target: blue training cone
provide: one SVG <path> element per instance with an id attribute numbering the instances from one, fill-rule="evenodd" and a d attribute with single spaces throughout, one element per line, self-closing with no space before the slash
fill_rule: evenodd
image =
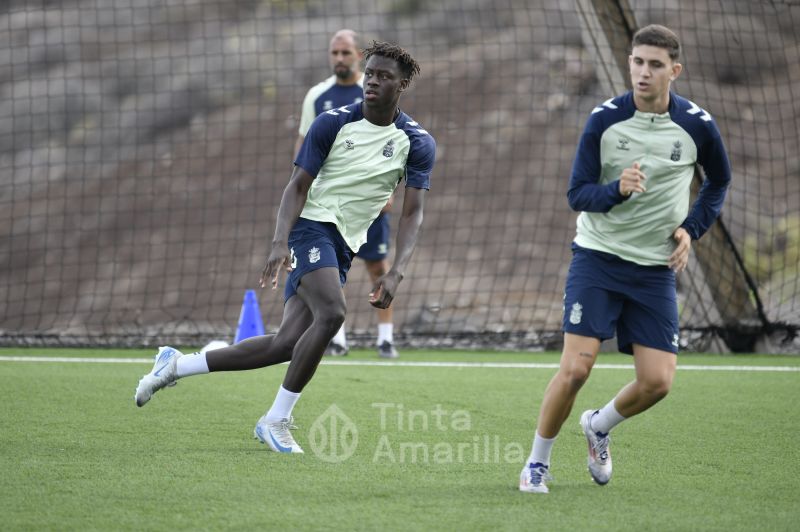
<path id="1" fill-rule="evenodd" d="M 247 290 L 245 294 L 241 311 L 234 343 L 237 343 L 250 337 L 264 335 L 265 331 L 255 291 L 253 290 Z"/>

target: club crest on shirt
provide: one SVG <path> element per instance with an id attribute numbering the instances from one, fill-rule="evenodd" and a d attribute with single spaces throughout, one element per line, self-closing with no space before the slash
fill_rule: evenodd
<path id="1" fill-rule="evenodd" d="M 323 111 L 327 111 L 333 108 L 333 102 L 330 100 L 325 100 L 323 104 L 322 109 Z"/>
<path id="2" fill-rule="evenodd" d="M 619 150 L 623 150 L 627 151 L 630 149 L 628 146 L 630 139 L 625 137 L 620 137 L 618 140 L 618 144 L 616 148 Z"/>
<path id="3" fill-rule="evenodd" d="M 345 139 L 345 148 L 346 150 L 350 150 L 354 149 L 355 145 L 354 141 L 350 139 Z"/>
<path id="4" fill-rule="evenodd" d="M 673 148 L 670 157 L 671 160 L 676 162 L 679 161 L 682 153 L 682 143 L 679 141 L 675 141 L 673 145 Z"/>
<path id="5" fill-rule="evenodd" d="M 390 139 L 383 148 L 383 155 L 388 158 L 392 157 L 392 156 L 394 152 L 394 144 L 393 140 Z"/>
<path id="6" fill-rule="evenodd" d="M 571 324 L 576 325 L 580 323 L 582 318 L 582 306 L 578 301 L 572 305 L 569 320 Z"/>
<path id="7" fill-rule="evenodd" d="M 308 257 L 309 261 L 312 265 L 320 260 L 320 252 L 319 248 L 315 247 L 313 247 L 309 250 Z"/>

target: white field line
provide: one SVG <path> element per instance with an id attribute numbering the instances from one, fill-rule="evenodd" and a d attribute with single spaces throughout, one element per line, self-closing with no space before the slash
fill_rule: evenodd
<path id="1" fill-rule="evenodd" d="M 470 368 L 521 369 L 558 369 L 558 363 L 525 363 L 503 362 L 446 362 L 424 361 L 385 361 L 353 360 L 323 360 L 322 364 L 332 366 L 374 366 L 415 367 Z M 103 358 L 69 357 L 25 356 L 0 356 L 0 362 L 70 363 L 152 364 L 153 358 Z M 800 366 L 704 365 L 695 365 L 687 364 L 678 366 L 678 370 L 697 371 L 768 372 L 800 372 Z M 597 363 L 593 369 L 618 369 L 633 370 L 633 364 L 609 364 Z"/>

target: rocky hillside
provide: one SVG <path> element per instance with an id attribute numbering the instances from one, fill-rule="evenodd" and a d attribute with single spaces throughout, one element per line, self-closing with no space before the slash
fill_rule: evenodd
<path id="1" fill-rule="evenodd" d="M 268 249 L 280 195 L 289 175 L 300 103 L 308 86 L 329 75 L 325 50 L 330 35 L 342 26 L 407 47 L 422 65 L 422 74 L 400 105 L 436 137 L 439 152 L 426 211 L 424 233 L 396 306 L 397 327 L 403 334 L 433 334 L 449 338 L 472 332 L 516 333 L 533 346 L 559 328 L 563 285 L 576 215 L 566 207 L 565 192 L 576 141 L 591 107 L 611 96 L 602 92 L 573 7 L 557 1 L 317 1 L 113 0 L 11 1 L 0 4 L 0 330 L 7 342 L 35 338 L 84 343 L 149 343 L 167 339 L 232 335 L 244 291 L 256 286 Z M 686 72 L 676 88 L 715 115 L 730 151 L 736 177 L 723 218 L 739 246 L 750 237 L 754 255 L 781 245 L 782 230 L 800 210 L 800 129 L 795 85 L 800 81 L 800 8 L 791 2 L 739 1 L 700 2 L 672 0 L 667 2 L 634 2 L 637 22 L 672 25 L 684 39 Z M 797 270 L 786 267 L 759 277 L 769 320 L 800 324 Z M 690 281 L 683 281 L 683 323 L 702 327 L 720 325 L 696 266 Z M 356 333 L 370 333 L 376 320 L 366 301 L 366 274 L 356 261 L 346 290 L 350 303 L 349 328 Z M 268 329 L 280 323 L 281 295 L 265 291 L 259 296 Z"/>

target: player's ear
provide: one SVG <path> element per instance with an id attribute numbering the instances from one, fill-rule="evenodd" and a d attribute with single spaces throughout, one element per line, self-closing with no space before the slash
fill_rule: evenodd
<path id="1" fill-rule="evenodd" d="M 406 78 L 402 78 L 400 84 L 399 89 L 399 93 L 404 91 L 409 87 L 410 83 L 410 79 Z"/>
<path id="2" fill-rule="evenodd" d="M 675 62 L 672 66 L 672 71 L 670 76 L 670 80 L 673 81 L 677 79 L 681 73 L 682 71 L 682 64 L 677 62 Z"/>

